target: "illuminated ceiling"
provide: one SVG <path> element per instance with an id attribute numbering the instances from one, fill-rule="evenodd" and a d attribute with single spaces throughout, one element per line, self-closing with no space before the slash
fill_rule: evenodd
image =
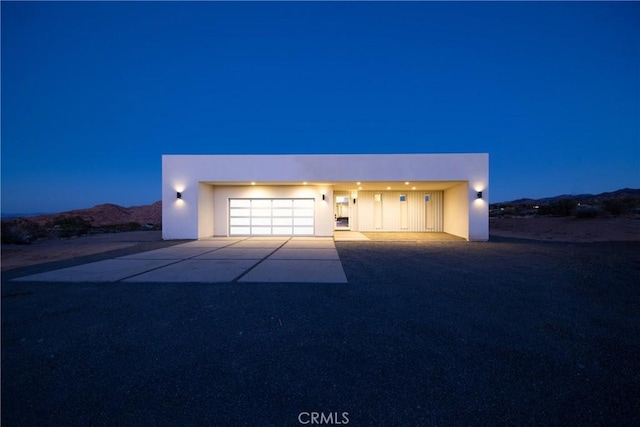
<path id="1" fill-rule="evenodd" d="M 334 191 L 362 190 L 395 190 L 399 191 L 404 190 L 445 190 L 466 181 L 416 181 L 405 184 L 405 181 L 364 181 L 359 184 L 356 182 L 308 182 L 305 184 L 302 182 L 257 182 L 253 185 L 260 186 L 281 186 L 302 185 L 317 186 L 332 186 Z M 216 185 L 243 186 L 249 186 L 253 183 L 245 181 L 243 182 L 206 182 L 207 184 Z"/>

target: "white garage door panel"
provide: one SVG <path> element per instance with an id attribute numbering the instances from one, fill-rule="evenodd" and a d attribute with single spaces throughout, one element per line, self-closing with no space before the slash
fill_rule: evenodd
<path id="1" fill-rule="evenodd" d="M 271 218 L 259 217 L 254 217 L 252 218 L 251 219 L 251 225 L 254 226 L 271 226 Z"/>
<path id="2" fill-rule="evenodd" d="M 279 217 L 276 217 L 272 218 L 272 224 L 275 226 L 289 226 L 293 225 L 293 220 L 291 217 L 283 218 Z"/>
<path id="3" fill-rule="evenodd" d="M 229 199 L 229 235 L 234 236 L 242 235 L 247 236 L 256 235 L 260 236 L 271 235 L 294 235 L 298 236 L 307 235 L 314 236 L 314 213 L 315 199 Z"/>
<path id="4" fill-rule="evenodd" d="M 241 207 L 247 208 L 251 207 L 251 200 L 249 199 L 230 199 L 230 208 L 243 208 Z"/>
<path id="5" fill-rule="evenodd" d="M 230 220 L 230 225 L 233 226 L 247 226 L 251 224 L 251 219 L 248 217 L 231 217 Z"/>
<path id="6" fill-rule="evenodd" d="M 291 209 L 273 209 L 272 214 L 275 217 L 289 217 L 293 216 L 293 210 Z"/>
<path id="7" fill-rule="evenodd" d="M 273 227 L 273 234 L 276 235 L 291 235 L 293 234 L 292 227 Z"/>
<path id="8" fill-rule="evenodd" d="M 271 229 L 272 231 L 271 227 L 251 227 L 251 234 L 254 235 L 270 235 L 272 234 Z"/>
<path id="9" fill-rule="evenodd" d="M 231 228 L 230 226 L 230 234 L 235 235 L 249 235 L 251 234 L 250 227 L 236 227 L 232 226 Z"/>

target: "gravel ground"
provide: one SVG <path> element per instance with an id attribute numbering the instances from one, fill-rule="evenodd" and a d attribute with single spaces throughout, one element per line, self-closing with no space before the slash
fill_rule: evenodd
<path id="1" fill-rule="evenodd" d="M 558 243 L 496 238 L 489 242 L 340 242 L 336 244 L 349 284 L 231 284 L 227 285 L 10 283 L 7 279 L 55 265 L 29 267 L 2 274 L 2 425 L 297 425 L 300 412 L 320 412 L 344 423 L 343 411 L 352 425 L 485 425 L 489 424 L 528 425 L 636 425 L 640 424 L 640 242 Z"/>

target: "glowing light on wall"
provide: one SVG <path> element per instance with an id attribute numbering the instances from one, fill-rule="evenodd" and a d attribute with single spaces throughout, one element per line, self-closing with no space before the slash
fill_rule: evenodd
<path id="1" fill-rule="evenodd" d="M 179 207 L 185 206 L 185 202 L 182 197 L 185 190 L 185 185 L 183 184 L 178 184 L 174 185 L 174 187 L 175 192 L 176 190 L 176 195 L 175 204 Z"/>
<path id="2" fill-rule="evenodd" d="M 484 205 L 484 195 L 483 193 L 486 189 L 486 185 L 483 183 L 476 183 L 472 186 L 475 192 L 474 204 L 483 205 Z"/>

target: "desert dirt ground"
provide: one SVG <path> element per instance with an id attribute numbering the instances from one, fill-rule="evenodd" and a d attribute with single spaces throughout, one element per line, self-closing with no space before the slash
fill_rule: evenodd
<path id="1" fill-rule="evenodd" d="M 504 237 L 521 238 L 546 241 L 571 242 L 638 241 L 640 241 L 640 215 L 621 217 L 584 219 L 569 217 L 524 217 L 502 218 L 490 218 L 490 235 Z"/>
<path id="2" fill-rule="evenodd" d="M 496 237 L 520 238 L 547 241 L 570 242 L 640 241 L 640 216 L 630 217 L 585 219 L 565 218 L 490 218 L 490 235 Z M 162 243 L 161 231 L 138 231 L 132 232 L 102 234 L 74 238 L 37 241 L 30 245 L 1 245 L 1 271 L 56 261 L 131 247 L 145 243 Z M 422 233 L 365 233 L 373 240 L 390 240 L 397 239 L 399 235 L 405 236 L 400 240 L 430 240 L 430 234 Z M 454 236 L 449 236 L 451 240 L 459 240 Z M 443 240 L 443 236 L 439 233 L 438 240 Z"/>
<path id="3" fill-rule="evenodd" d="M 43 240 L 35 242 L 29 245 L 2 244 L 0 255 L 1 261 L 1 270 L 4 271 L 16 268 L 56 261 L 131 247 L 147 242 L 162 242 L 161 231 L 133 231 L 135 232 L 112 233 L 93 235 L 72 238 Z"/>

